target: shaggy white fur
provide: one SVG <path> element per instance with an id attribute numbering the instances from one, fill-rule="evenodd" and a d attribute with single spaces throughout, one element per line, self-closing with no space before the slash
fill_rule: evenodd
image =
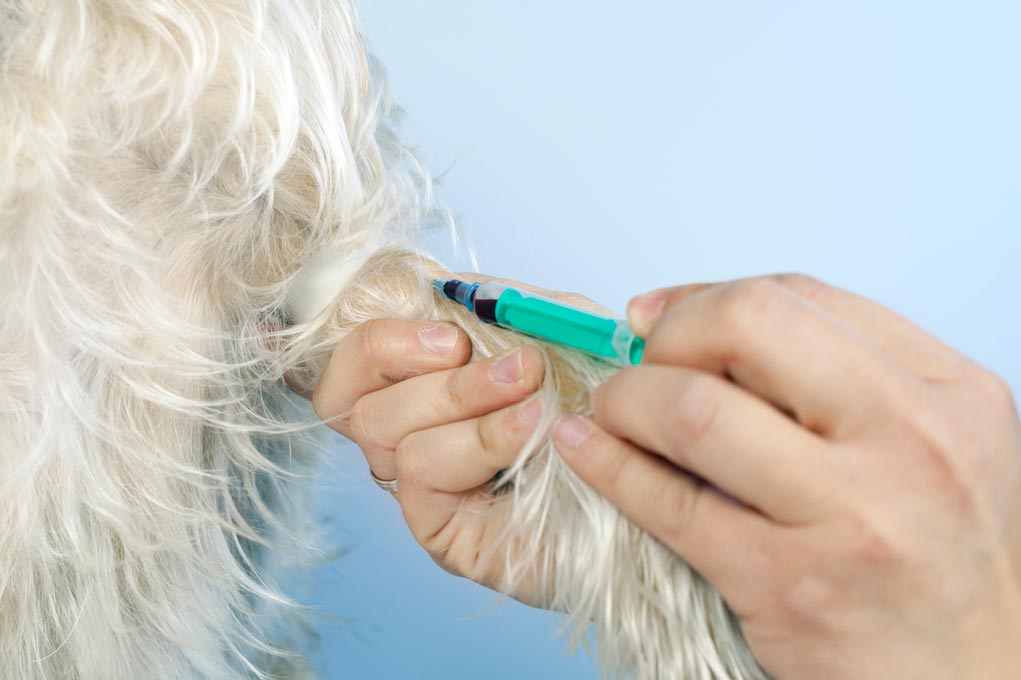
<path id="1" fill-rule="evenodd" d="M 469 329 L 481 357 L 522 340 L 479 324 L 448 305 L 437 306 L 420 257 L 384 249 L 334 298 L 369 255 L 387 246 L 412 244 L 421 225 L 446 220 L 432 200 L 429 175 L 393 134 L 394 115 L 380 71 L 366 54 L 347 0 L 0 0 L 0 572 L 0 678 L 209 678 L 302 674 L 301 629 L 289 634 L 280 611 L 294 611 L 263 566 L 268 548 L 281 555 L 304 547 L 301 513 L 291 490 L 317 446 L 308 418 L 281 384 L 284 372 L 299 366 L 320 367 L 335 342 L 360 320 L 389 315 L 455 319 Z M 516 505 L 512 532 L 527 548 L 508 570 L 508 582 L 532 571 L 542 577 L 551 606 L 571 612 L 577 623 L 595 622 L 606 672 L 644 677 L 761 678 L 720 597 L 665 548 L 637 529 L 569 473 L 548 444 L 551 411 L 509 477 L 513 490 L 494 499 Z M 550 370 L 543 388 L 565 408 L 585 408 L 588 392 L 609 370 L 586 359 L 548 348 Z M 372 292 L 401 280 L 407 295 L 396 304 Z"/>

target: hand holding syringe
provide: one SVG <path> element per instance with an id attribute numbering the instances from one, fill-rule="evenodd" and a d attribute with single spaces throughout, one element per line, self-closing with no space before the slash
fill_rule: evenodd
<path id="1" fill-rule="evenodd" d="M 635 329 L 648 339 L 643 363 L 617 372 L 595 395 L 591 419 L 572 415 L 560 422 L 555 439 L 564 462 L 639 525 L 658 537 L 715 584 L 737 613 L 752 650 L 776 678 L 852 677 L 1017 678 L 1021 661 L 1021 424 L 1009 391 L 1000 379 L 880 305 L 801 277 L 779 276 L 668 290 L 634 299 L 629 307 Z M 405 458 L 424 461 L 401 481 L 401 509 L 417 539 L 450 570 L 489 584 L 495 574 L 478 572 L 476 557 L 499 527 L 480 527 L 471 500 L 496 471 L 512 462 L 539 419 L 543 405 L 530 396 L 541 383 L 544 362 L 534 347 L 468 364 L 472 348 L 463 330 L 435 322 L 385 320 L 370 323 L 387 344 L 366 343 L 356 328 L 332 355 L 336 372 L 317 388 L 336 397 L 328 417 L 357 403 L 388 416 L 355 437 L 378 476 L 390 478 L 397 441 Z M 542 604 L 532 590 L 511 594 L 531 604 Z M 499 302 L 503 294 L 486 291 L 481 300 Z"/>

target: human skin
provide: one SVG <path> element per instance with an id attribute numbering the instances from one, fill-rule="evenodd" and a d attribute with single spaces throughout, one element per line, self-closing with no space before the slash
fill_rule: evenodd
<path id="1" fill-rule="evenodd" d="M 1002 380 L 879 305 L 805 277 L 779 276 L 661 290 L 632 300 L 628 308 L 632 328 L 648 340 L 642 364 L 621 370 L 593 395 L 593 417 L 567 416 L 556 427 L 557 448 L 572 469 L 625 513 L 689 562 L 717 587 L 738 618 L 755 657 L 777 678 L 982 678 L 1021 678 L 1021 427 L 1010 391 Z M 525 399 L 541 382 L 542 364 L 532 350 L 464 366 L 471 353 L 463 331 L 434 322 L 385 320 L 363 325 L 339 344 L 312 398 L 317 414 L 325 418 L 347 411 L 333 426 L 360 445 L 377 477 L 399 480 L 398 500 L 414 536 L 442 567 L 490 586 L 500 577 L 475 559 L 505 518 L 472 511 L 486 501 L 486 482 L 513 459 L 535 424 L 542 405 Z M 526 587 L 514 597 L 539 605 Z"/>
<path id="2" fill-rule="evenodd" d="M 362 323 L 340 341 L 312 394 L 302 392 L 295 381 L 288 381 L 296 392 L 310 399 L 317 415 L 360 447 L 373 474 L 384 480 L 398 479 L 397 499 L 414 537 L 441 568 L 502 591 L 503 551 L 514 547 L 502 543 L 499 550 L 486 550 L 497 540 L 511 512 L 506 502 L 493 510 L 489 483 L 496 474 L 512 464 L 542 415 L 542 403 L 533 396 L 543 379 L 544 366 L 541 354 L 532 346 L 466 365 L 472 353 L 469 337 L 459 327 L 445 322 L 384 319 Z M 572 304 L 603 312 L 609 311 L 578 295 L 545 291 L 508 280 L 519 288 L 543 293 Z M 535 593 L 536 587 L 525 580 L 509 595 L 531 606 L 547 606 Z M 504 280 L 460 273 L 460 280 Z"/>

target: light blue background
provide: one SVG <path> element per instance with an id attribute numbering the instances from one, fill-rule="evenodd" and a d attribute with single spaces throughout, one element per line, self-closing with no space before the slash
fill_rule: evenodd
<path id="1" fill-rule="evenodd" d="M 804 271 L 876 299 L 908 316 L 1021 387 L 1021 334 L 1016 299 L 1021 289 L 1021 186 L 1021 3 L 976 1 L 748 2 L 591 1 L 367 0 L 362 3 L 363 31 L 390 72 L 395 95 L 408 109 L 407 135 L 436 172 L 444 172 L 442 193 L 474 243 L 482 271 L 585 294 L 621 311 L 630 295 L 656 286 L 782 271 Z M 551 616 L 507 602 L 490 610 L 494 595 L 440 571 L 412 541 L 393 500 L 367 483 L 358 451 L 346 447 L 339 453 L 350 473 L 326 499 L 354 550 L 321 572 L 312 600 L 326 613 L 351 620 L 321 625 L 324 676 L 353 678 L 595 678 L 597 670 L 585 656 L 565 657 Z"/>

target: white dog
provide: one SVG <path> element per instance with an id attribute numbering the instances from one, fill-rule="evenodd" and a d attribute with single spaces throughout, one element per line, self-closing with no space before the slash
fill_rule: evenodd
<path id="1" fill-rule="evenodd" d="M 0 0 L 0 465 L 0 678 L 211 678 L 301 673 L 301 637 L 283 624 L 294 608 L 275 588 L 267 559 L 307 545 L 293 488 L 316 449 L 307 407 L 302 411 L 282 384 L 283 373 L 302 365 L 319 371 L 339 338 L 362 319 L 393 315 L 453 319 L 467 328 L 481 357 L 523 342 L 437 302 L 426 280 L 437 265 L 389 246 L 412 246 L 420 226 L 445 218 L 431 197 L 429 176 L 393 133 L 394 112 L 378 69 L 366 54 L 347 0 Z M 548 444 L 553 407 L 510 475 L 514 490 L 493 501 L 514 504 L 513 532 L 527 547 L 507 579 L 537 574 L 546 586 L 550 606 L 571 612 L 580 632 L 594 621 L 605 672 L 643 677 L 763 678 L 720 596 L 668 550 L 633 525 L 570 473 Z M 564 409 L 586 407 L 588 393 L 610 370 L 581 357 L 545 347 L 549 368 L 543 390 Z M 404 294 L 386 303 L 372 292 L 384 284 Z M 534 560 L 542 545 L 558 545 L 557 559 Z"/>

